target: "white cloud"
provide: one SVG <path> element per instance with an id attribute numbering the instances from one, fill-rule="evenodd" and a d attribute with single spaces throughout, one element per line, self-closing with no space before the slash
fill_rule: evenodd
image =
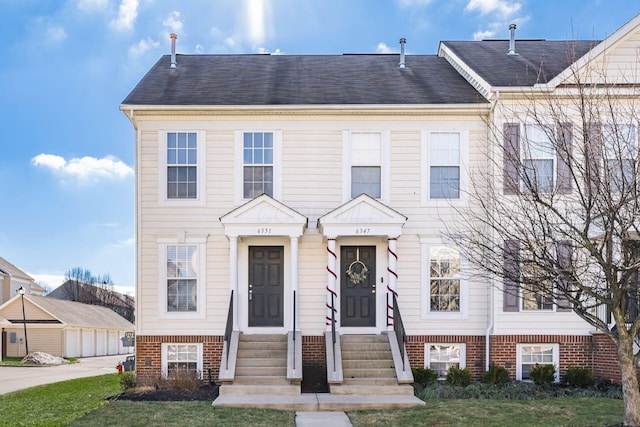
<path id="1" fill-rule="evenodd" d="M 393 51 L 389 46 L 382 42 L 381 42 L 379 43 L 378 44 L 376 50 L 377 53 L 382 53 L 384 54 L 389 53 L 393 53 Z"/>
<path id="2" fill-rule="evenodd" d="M 247 0 L 246 3 L 247 26 L 248 38 L 251 42 L 257 45 L 263 43 L 265 39 L 265 0 Z"/>
<path id="3" fill-rule="evenodd" d="M 235 44 L 235 40 L 231 37 L 229 37 L 224 40 L 224 44 L 229 47 L 234 47 L 236 43 Z"/>
<path id="4" fill-rule="evenodd" d="M 465 9 L 466 12 L 479 11 L 481 16 L 496 12 L 500 13 L 503 17 L 508 17 L 519 11 L 522 5 L 518 2 L 503 0 L 470 0 Z"/>
<path id="5" fill-rule="evenodd" d="M 195 53 L 200 54 L 202 54 L 204 50 L 204 47 L 200 44 L 199 43 L 195 45 Z"/>
<path id="6" fill-rule="evenodd" d="M 136 19 L 137 18 L 139 2 L 138 0 L 122 0 L 121 4 L 120 4 L 117 18 L 111 21 L 111 25 L 113 29 L 120 30 L 128 30 L 132 29 Z"/>
<path id="7" fill-rule="evenodd" d="M 477 41 L 490 38 L 495 36 L 496 32 L 497 31 L 488 30 L 484 30 L 486 31 L 479 31 L 474 33 L 473 35 L 473 39 Z"/>
<path id="8" fill-rule="evenodd" d="M 100 159 L 92 157 L 74 158 L 68 161 L 60 156 L 42 153 L 32 158 L 32 163 L 36 166 L 41 166 L 50 170 L 64 178 L 70 178 L 75 180 L 80 183 L 86 183 L 95 181 L 102 179 L 114 180 L 127 178 L 133 175 L 133 169 L 115 157 L 109 156 Z"/>
<path id="9" fill-rule="evenodd" d="M 163 25 L 169 28 L 172 32 L 176 33 L 180 31 L 183 27 L 183 23 L 180 19 L 181 14 L 177 11 L 172 11 L 169 15 L 163 22 Z"/>
<path id="10" fill-rule="evenodd" d="M 50 26 L 46 28 L 45 36 L 47 40 L 52 43 L 57 43 L 64 40 L 68 37 L 64 28 L 60 26 Z"/>
<path id="11" fill-rule="evenodd" d="M 160 47 L 160 41 L 155 41 L 149 37 L 145 38 L 147 39 L 142 39 L 137 43 L 129 48 L 129 55 L 133 57 L 138 57 L 142 55 L 150 49 Z"/>
<path id="12" fill-rule="evenodd" d="M 113 247 L 118 248 L 129 247 L 133 247 L 135 243 L 135 239 L 134 236 L 132 236 L 124 240 L 119 241 L 113 244 Z"/>
<path id="13" fill-rule="evenodd" d="M 43 273 L 45 274 L 40 274 L 26 273 L 30 276 L 35 280 L 35 282 L 41 285 L 45 285 L 47 287 L 52 290 L 58 287 L 65 282 L 65 275 L 55 274 L 51 274 Z"/>

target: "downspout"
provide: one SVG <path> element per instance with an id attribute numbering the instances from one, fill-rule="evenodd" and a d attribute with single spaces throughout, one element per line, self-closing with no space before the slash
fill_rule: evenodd
<path id="1" fill-rule="evenodd" d="M 490 359 L 490 339 L 494 326 L 495 311 L 494 300 L 495 296 L 494 281 L 494 276 L 492 275 L 489 285 L 489 320 L 485 334 L 485 371 L 489 371 Z M 488 169 L 492 173 L 494 166 L 494 154 L 495 146 L 492 135 L 493 133 L 489 127 L 488 132 L 488 141 L 491 141 L 491 146 L 489 150 Z M 489 114 L 489 126 L 494 126 L 494 112 L 499 100 L 499 91 L 496 91 Z M 489 199 L 491 213 L 493 210 L 494 202 L 493 197 Z M 494 234 L 493 230 L 490 230 L 491 235 L 490 236 L 492 243 L 494 240 Z M 494 174 L 490 173 L 491 178 L 495 176 Z"/>

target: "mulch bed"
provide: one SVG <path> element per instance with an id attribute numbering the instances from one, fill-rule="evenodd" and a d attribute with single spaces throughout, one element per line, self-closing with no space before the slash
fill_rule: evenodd
<path id="1" fill-rule="evenodd" d="M 118 400 L 141 401 L 213 401 L 218 395 L 218 386 L 212 385 L 214 386 L 204 386 L 194 391 L 162 389 L 163 390 L 153 390 L 138 392 L 123 393 L 114 398 Z"/>

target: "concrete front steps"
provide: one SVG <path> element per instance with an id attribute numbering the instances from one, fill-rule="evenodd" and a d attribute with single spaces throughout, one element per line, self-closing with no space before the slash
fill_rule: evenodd
<path id="1" fill-rule="evenodd" d="M 300 395 L 301 384 L 293 384 L 287 380 L 287 335 L 251 335 L 241 334 L 239 338 L 236 364 L 235 377 L 232 383 L 223 383 L 220 388 L 220 396 L 231 395 L 259 395 L 263 394 L 276 395 Z"/>
<path id="2" fill-rule="evenodd" d="M 264 408 L 298 411 L 342 411 L 372 409 L 406 408 L 426 405 L 423 401 L 414 396 L 413 387 L 409 385 L 398 385 L 395 375 L 391 353 L 386 335 L 371 336 L 372 338 L 361 338 L 354 336 L 342 336 L 342 342 L 348 345 L 342 344 L 344 383 L 340 385 L 330 385 L 331 393 L 300 393 L 300 385 L 290 385 L 286 379 L 286 340 L 284 336 L 274 339 L 267 335 L 240 335 L 235 378 L 233 384 L 221 384 L 219 397 L 213 401 L 212 407 Z"/>
<path id="3" fill-rule="evenodd" d="M 343 382 L 339 384 L 330 384 L 330 393 L 338 395 L 357 395 L 414 396 L 413 386 L 406 384 L 400 385 L 397 379 L 390 345 L 386 334 L 380 335 L 344 335 L 340 336 L 341 344 L 341 352 L 343 372 Z"/>

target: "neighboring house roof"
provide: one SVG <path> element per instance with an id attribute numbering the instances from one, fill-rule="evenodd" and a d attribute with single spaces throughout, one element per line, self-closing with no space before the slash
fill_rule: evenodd
<path id="1" fill-rule="evenodd" d="M 414 105 L 437 104 L 470 104 L 487 102 L 446 60 L 435 55 L 405 55 L 406 68 L 399 68 L 399 55 L 381 54 L 348 55 L 177 55 L 177 67 L 172 69 L 170 65 L 170 55 L 163 56 L 142 79 L 124 101 L 123 105 L 172 106 L 241 106 L 308 105 Z"/>
<path id="2" fill-rule="evenodd" d="M 100 306 L 85 304 L 77 302 L 39 296 L 33 295 L 24 295 L 26 299 L 68 326 L 94 327 L 99 328 L 125 330 L 134 330 L 133 324 L 108 308 Z"/>
<path id="3" fill-rule="evenodd" d="M 4 272 L 4 273 L 19 279 L 27 280 L 36 284 L 33 278 L 23 271 L 0 256 L 0 271 Z"/>
<path id="4" fill-rule="evenodd" d="M 11 324 L 8 320 L 1 316 L 0 317 L 0 327 L 2 327 L 7 326 Z"/>
<path id="5" fill-rule="evenodd" d="M 76 298 L 83 296 L 103 301 L 107 301 L 111 304 L 126 307 L 132 307 L 136 304 L 133 297 L 109 289 L 105 287 L 91 285 L 70 279 L 51 291 L 47 296 L 60 299 L 69 300 L 76 300 Z M 80 301 L 85 303 L 88 301 Z"/>
<path id="6" fill-rule="evenodd" d="M 558 41 L 536 40 L 515 40 L 515 47 L 516 55 L 508 55 L 509 47 L 509 40 L 485 40 L 481 41 L 443 41 L 442 45 L 448 47 L 461 61 L 472 69 L 491 86 L 502 87 L 525 86 L 546 83 L 562 72 L 601 42 L 597 40 L 572 40 Z"/>

